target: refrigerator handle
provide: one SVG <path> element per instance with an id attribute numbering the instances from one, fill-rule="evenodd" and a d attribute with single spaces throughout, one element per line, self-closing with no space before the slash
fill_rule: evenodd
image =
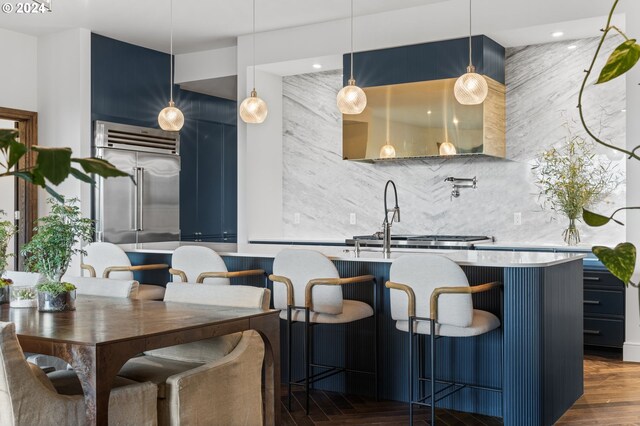
<path id="1" fill-rule="evenodd" d="M 138 171 L 138 167 L 132 167 L 132 173 L 135 178 L 135 185 L 133 189 L 134 190 L 133 195 L 133 230 L 137 232 L 139 227 L 138 222 L 139 201 L 138 198 L 138 186 L 140 182 Z"/>
<path id="2" fill-rule="evenodd" d="M 139 204 L 138 209 L 139 216 L 138 221 L 139 227 L 138 231 L 143 231 L 144 229 L 143 217 L 144 217 L 143 207 L 144 197 L 144 176 L 145 170 L 142 166 L 137 169 L 139 170 L 138 189 L 139 193 L 138 200 Z"/>

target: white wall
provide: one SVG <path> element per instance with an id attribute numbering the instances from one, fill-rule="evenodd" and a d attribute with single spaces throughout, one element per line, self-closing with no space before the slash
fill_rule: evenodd
<path id="1" fill-rule="evenodd" d="M 32 36 L 5 30 L 0 28 L 0 50 L 3 64 L 0 68 L 0 106 L 10 108 L 32 111 L 37 111 L 37 38 Z"/>
<path id="2" fill-rule="evenodd" d="M 178 55 L 175 56 L 175 83 L 177 84 L 214 78 L 237 75 L 237 48 L 234 46 L 226 48 Z"/>
<path id="3" fill-rule="evenodd" d="M 638 290 L 629 286 L 626 296 L 626 333 L 623 360 L 640 362 L 640 302 Z M 636 65 L 627 75 L 627 117 L 627 148 L 631 149 L 640 144 L 640 122 L 637 118 L 640 114 L 640 65 Z M 628 182 L 627 201 L 627 206 L 640 206 L 640 161 L 634 160 L 627 160 L 627 178 Z M 626 13 L 626 28 L 628 36 L 632 38 L 640 37 L 640 3 L 632 1 L 620 2 Z M 640 248 L 640 214 L 636 211 L 628 214 L 626 223 L 627 241 L 633 242 L 636 246 Z M 638 261 L 633 279 L 636 284 L 640 281 L 640 261 Z"/>
<path id="4" fill-rule="evenodd" d="M 44 146 L 59 147 L 70 147 L 76 157 L 91 156 L 91 116 L 90 105 L 91 101 L 90 48 L 90 31 L 83 29 L 73 29 L 62 32 L 40 37 L 38 41 L 38 78 L 39 144 Z M 56 188 L 60 193 L 69 198 L 78 197 L 81 201 L 82 212 L 85 217 L 91 217 L 90 186 L 75 179 L 68 179 Z M 49 209 L 46 202 L 48 195 L 43 191 L 39 192 L 39 216 L 45 215 Z M 77 275 L 80 271 L 78 262 L 74 260 L 68 273 Z"/>

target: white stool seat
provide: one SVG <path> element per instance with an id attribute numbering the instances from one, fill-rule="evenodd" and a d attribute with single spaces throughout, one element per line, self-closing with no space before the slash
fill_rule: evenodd
<path id="1" fill-rule="evenodd" d="M 149 300 L 163 300 L 165 293 L 165 288 L 161 286 L 157 285 L 149 284 L 140 284 L 138 290 L 138 294 L 136 299 Z"/>
<path id="2" fill-rule="evenodd" d="M 436 334 L 449 337 L 468 337 L 477 336 L 488 332 L 500 327 L 500 320 L 493 314 L 489 312 L 474 309 L 472 324 L 467 327 L 461 327 L 445 324 L 436 324 Z M 420 334 L 430 334 L 430 323 L 427 321 L 416 321 L 414 324 L 414 332 Z M 400 320 L 396 322 L 396 328 L 401 331 L 408 332 L 408 321 Z"/>
<path id="3" fill-rule="evenodd" d="M 343 313 L 334 315 L 321 313 L 310 311 L 310 322 L 314 323 L 335 324 L 347 323 L 359 320 L 373 316 L 373 308 L 366 303 L 354 300 L 343 300 Z M 291 317 L 293 321 L 298 321 L 303 322 L 305 319 L 305 311 L 301 309 L 292 310 Z M 280 314 L 281 319 L 287 319 L 287 310 L 282 310 Z"/>

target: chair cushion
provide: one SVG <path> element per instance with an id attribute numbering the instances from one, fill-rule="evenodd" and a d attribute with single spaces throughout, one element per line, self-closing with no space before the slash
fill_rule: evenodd
<path id="1" fill-rule="evenodd" d="M 145 355 L 167 359 L 177 361 L 192 363 L 204 363 L 219 360 L 228 354 L 236 347 L 242 336 L 242 332 L 231 334 L 189 343 L 147 351 L 146 350 Z"/>
<path id="2" fill-rule="evenodd" d="M 59 395 L 83 395 L 83 390 L 79 378 L 73 370 L 62 370 L 49 373 L 47 376 L 49 380 Z M 116 377 L 113 386 L 115 388 L 136 384 L 138 382 L 121 377 Z"/>
<path id="3" fill-rule="evenodd" d="M 88 277 L 64 276 L 64 280 L 73 284 L 77 287 L 77 294 L 112 297 L 129 298 L 136 298 L 139 290 L 139 285 L 137 281 L 133 280 L 122 280 Z"/>
<path id="4" fill-rule="evenodd" d="M 269 309 L 270 299 L 270 290 L 265 288 L 239 285 L 207 285 L 188 283 L 167 283 L 164 301 L 169 302 L 190 303 L 207 305 L 224 306 L 246 308 L 254 308 Z"/>
<path id="5" fill-rule="evenodd" d="M 440 336 L 455 337 L 468 337 L 480 335 L 496 329 L 500 326 L 500 320 L 493 314 L 489 312 L 474 309 L 472 324 L 468 327 L 461 327 L 444 324 L 436 324 L 436 334 Z M 414 332 L 421 334 L 430 334 L 430 325 L 429 321 L 417 321 L 414 325 Z M 396 321 L 396 329 L 403 331 L 408 332 L 408 321 Z"/>
<path id="6" fill-rule="evenodd" d="M 335 315 L 313 312 L 310 313 L 310 321 L 314 323 L 325 323 L 330 324 L 347 323 L 370 317 L 374 314 L 372 307 L 366 303 L 354 300 L 343 300 L 343 308 L 342 313 Z M 292 310 L 292 320 L 301 322 L 305 320 L 305 311 L 301 309 L 296 310 Z M 287 312 L 286 309 L 281 311 L 280 318 L 287 320 Z"/>
<path id="7" fill-rule="evenodd" d="M 124 365 L 118 374 L 121 377 L 138 382 L 150 382 L 155 383 L 158 387 L 158 398 L 166 398 L 166 382 L 167 378 L 176 374 L 201 366 L 203 363 L 190 363 L 155 357 L 145 355 L 131 359 Z"/>
<path id="8" fill-rule="evenodd" d="M 165 292 L 165 288 L 161 286 L 157 285 L 147 284 L 139 284 L 138 290 L 138 294 L 136 299 L 147 300 L 157 300 L 159 301 L 163 300 Z"/>

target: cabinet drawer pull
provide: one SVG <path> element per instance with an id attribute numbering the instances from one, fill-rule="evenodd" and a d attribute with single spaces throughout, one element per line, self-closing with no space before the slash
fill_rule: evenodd
<path id="1" fill-rule="evenodd" d="M 598 330 L 589 330 L 585 329 L 584 332 L 584 334 L 593 335 L 599 335 L 602 333 Z"/>
<path id="2" fill-rule="evenodd" d="M 585 281 L 600 281 L 601 278 L 600 277 L 596 277 L 584 276 L 583 279 Z"/>
<path id="3" fill-rule="evenodd" d="M 597 300 L 584 300 L 584 304 L 587 305 L 600 305 L 601 302 Z"/>

